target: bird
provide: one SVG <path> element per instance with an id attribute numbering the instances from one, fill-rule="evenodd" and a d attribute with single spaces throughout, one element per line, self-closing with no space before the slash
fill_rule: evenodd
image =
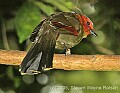
<path id="1" fill-rule="evenodd" d="M 66 54 L 70 54 L 70 49 L 80 43 L 81 40 L 91 34 L 92 35 L 96 37 L 99 36 L 92 30 L 94 30 L 93 26 L 93 22 L 85 15 L 81 13 L 71 12 L 61 12 L 50 15 L 48 18 L 47 18 L 40 22 L 33 31 L 29 39 L 32 43 L 33 41 L 33 45 L 28 52 L 20 65 L 19 71 L 21 72 L 21 75 L 29 74 L 31 75 L 38 74 L 45 71 L 46 70 L 52 69 L 52 63 L 55 49 L 64 50 L 66 50 Z"/>

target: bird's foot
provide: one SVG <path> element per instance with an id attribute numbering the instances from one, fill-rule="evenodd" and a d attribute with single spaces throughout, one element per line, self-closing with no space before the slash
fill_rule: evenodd
<path id="1" fill-rule="evenodd" d="M 65 55 L 71 55 L 71 50 L 70 49 L 66 49 Z"/>

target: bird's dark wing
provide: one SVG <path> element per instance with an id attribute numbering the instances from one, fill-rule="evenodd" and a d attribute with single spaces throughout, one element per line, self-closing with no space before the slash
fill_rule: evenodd
<path id="1" fill-rule="evenodd" d="M 34 42 L 34 41 L 37 36 L 39 31 L 42 26 L 42 25 L 45 20 L 44 20 L 40 22 L 40 25 L 39 23 L 33 31 L 29 39 L 33 42 Z"/>
<path id="2" fill-rule="evenodd" d="M 58 32 L 54 30 L 54 27 L 52 27 L 49 25 L 49 21 L 45 21 L 40 24 L 41 27 L 38 26 L 39 29 L 37 29 L 38 31 L 35 38 L 33 38 L 31 39 L 35 41 L 33 45 L 23 60 L 21 65 L 20 66 L 21 75 L 22 74 L 35 74 L 39 73 L 47 68 L 52 68 L 52 63 L 54 52 L 56 41 L 56 39 Z"/>
<path id="3" fill-rule="evenodd" d="M 79 20 L 75 17 L 74 13 L 70 13 L 62 12 L 61 13 L 54 15 L 53 16 L 51 20 L 52 25 L 62 29 L 67 30 L 62 33 L 69 31 L 67 32 L 70 33 L 74 35 L 78 35 L 78 34 L 80 30 L 80 24 Z"/>

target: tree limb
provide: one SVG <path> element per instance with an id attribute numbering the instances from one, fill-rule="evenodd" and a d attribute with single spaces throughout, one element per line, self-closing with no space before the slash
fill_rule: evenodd
<path id="1" fill-rule="evenodd" d="M 53 64 L 53 68 L 59 69 L 70 70 L 88 70 L 105 71 L 120 71 L 120 55 L 69 55 L 65 56 L 64 54 L 56 54 L 54 55 Z M 26 54 L 26 52 L 24 51 L 8 50 L 0 50 L 0 64 L 11 65 L 20 65 L 20 63 L 21 63 L 23 59 Z"/>

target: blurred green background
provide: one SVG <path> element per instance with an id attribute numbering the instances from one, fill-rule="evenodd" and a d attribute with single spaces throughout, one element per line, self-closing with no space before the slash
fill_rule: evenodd
<path id="1" fill-rule="evenodd" d="M 81 11 L 86 15 L 93 21 L 95 30 L 99 37 L 96 38 L 92 36 L 90 36 L 86 39 L 82 40 L 79 45 L 78 45 L 71 49 L 73 54 L 91 54 L 89 55 L 96 54 L 103 54 L 112 55 L 114 54 L 119 55 L 120 53 L 120 0 L 0 0 L 0 49 L 13 50 L 28 50 L 30 46 L 27 39 L 29 38 L 29 36 L 38 23 L 42 20 L 52 14 L 58 12 L 62 11 L 66 12 L 75 11 Z M 18 67 L 8 66 L 4 65 L 0 65 L 0 93 L 120 93 L 120 72 L 114 71 L 72 71 L 56 70 L 52 70 L 39 75 L 31 76 L 26 75 L 22 77 L 18 71 Z"/>

